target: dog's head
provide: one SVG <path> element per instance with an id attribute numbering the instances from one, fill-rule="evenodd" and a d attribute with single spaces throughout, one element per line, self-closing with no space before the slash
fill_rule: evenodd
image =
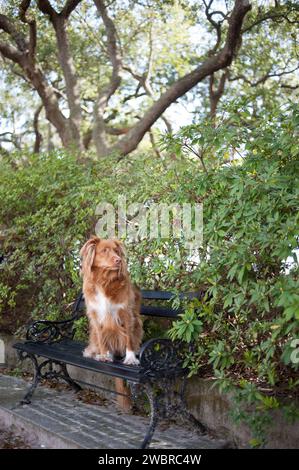
<path id="1" fill-rule="evenodd" d="M 104 239 L 94 236 L 85 243 L 80 252 L 80 255 L 82 259 L 82 274 L 89 274 L 92 268 L 100 268 L 105 270 L 118 272 L 124 274 L 126 271 L 126 264 L 124 247 L 121 241 L 112 239 Z"/>

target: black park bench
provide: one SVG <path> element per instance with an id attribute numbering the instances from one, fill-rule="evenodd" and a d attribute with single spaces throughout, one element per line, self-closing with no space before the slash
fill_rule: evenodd
<path id="1" fill-rule="evenodd" d="M 204 426 L 193 417 L 187 410 L 185 399 L 185 392 L 187 371 L 183 366 L 182 349 L 183 345 L 179 342 L 173 342 L 169 339 L 154 338 L 147 341 L 142 344 L 139 355 L 139 365 L 124 365 L 121 359 L 108 362 L 83 357 L 83 351 L 86 345 L 73 339 L 75 334 L 75 323 L 85 312 L 84 296 L 81 292 L 74 305 L 71 318 L 61 321 L 39 320 L 32 322 L 28 327 L 25 341 L 14 344 L 14 348 L 18 351 L 19 360 L 30 359 L 34 367 L 34 379 L 20 404 L 29 404 L 36 388 L 42 379 L 63 379 L 76 391 L 81 390 L 80 381 L 71 379 L 66 366 L 70 365 L 118 378 L 124 379 L 130 387 L 134 399 L 141 393 L 146 395 L 150 404 L 150 423 L 140 448 L 148 448 L 159 419 L 171 417 L 179 413 L 202 432 L 206 431 Z M 159 305 L 142 305 L 141 314 L 154 317 L 176 319 L 180 311 L 168 307 L 165 303 L 174 297 L 174 293 L 163 291 L 150 291 L 142 290 L 142 298 L 147 301 L 159 301 Z M 190 298 L 199 297 L 198 292 L 179 295 Z"/>

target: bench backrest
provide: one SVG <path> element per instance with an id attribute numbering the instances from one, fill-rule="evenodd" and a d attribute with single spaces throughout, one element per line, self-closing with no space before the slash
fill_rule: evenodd
<path id="1" fill-rule="evenodd" d="M 174 309 L 165 305 L 146 305 L 142 302 L 141 310 L 141 314 L 151 316 L 158 317 L 175 318 L 181 313 L 182 313 L 181 309 Z M 142 300 L 169 301 L 177 295 L 175 293 L 167 291 L 147 290 L 141 290 Z M 85 308 L 85 303 L 83 293 L 81 293 L 75 303 L 74 308 L 74 313 L 83 312 Z M 189 299 L 196 298 L 202 298 L 202 292 L 191 292 L 189 293 L 182 293 L 178 295 L 181 299 L 185 298 Z"/>

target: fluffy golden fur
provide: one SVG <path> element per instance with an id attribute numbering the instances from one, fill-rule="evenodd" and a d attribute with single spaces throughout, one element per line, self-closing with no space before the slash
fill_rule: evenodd
<path id="1" fill-rule="evenodd" d="M 114 355 L 124 356 L 124 364 L 138 364 L 136 354 L 139 350 L 143 334 L 142 323 L 140 313 L 141 294 L 138 288 L 132 284 L 128 273 L 124 249 L 120 241 L 111 239 L 105 240 L 94 236 L 85 243 L 80 252 L 82 260 L 83 291 L 85 299 L 90 329 L 89 344 L 84 351 L 84 356 L 106 361 L 113 360 Z"/>

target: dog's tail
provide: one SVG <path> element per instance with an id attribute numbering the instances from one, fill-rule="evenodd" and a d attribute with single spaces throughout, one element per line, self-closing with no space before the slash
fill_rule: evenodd
<path id="1" fill-rule="evenodd" d="M 128 412 L 131 410 L 132 406 L 132 401 L 131 399 L 129 387 L 127 387 L 124 380 L 120 378 L 115 378 L 115 391 L 118 393 L 117 398 L 117 402 L 120 408 L 124 411 Z"/>
<path id="2" fill-rule="evenodd" d="M 102 333 L 102 341 L 108 350 L 113 351 L 125 351 L 126 341 L 125 335 L 122 330 L 115 331 L 115 328 L 111 327 L 112 328 L 106 328 Z M 120 378 L 115 378 L 115 390 L 117 394 L 117 402 L 119 406 L 122 410 L 127 412 L 131 410 L 132 404 L 130 396 L 130 390 L 126 385 L 124 380 Z"/>

